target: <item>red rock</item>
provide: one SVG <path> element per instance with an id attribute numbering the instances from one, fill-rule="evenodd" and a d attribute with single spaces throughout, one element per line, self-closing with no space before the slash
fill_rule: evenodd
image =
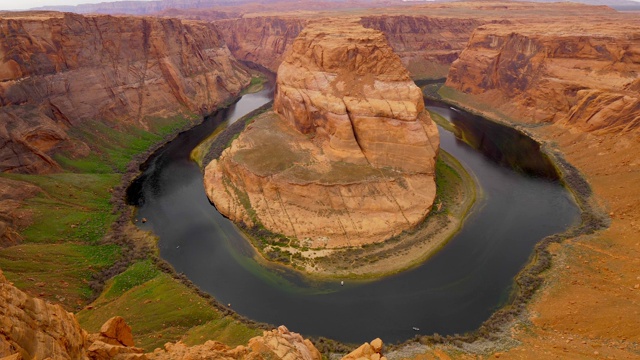
<path id="1" fill-rule="evenodd" d="M 232 56 L 214 26 L 210 24 L 167 19 L 132 17 L 90 16 L 56 13 L 5 13 L 0 16 L 0 139 L 5 145 L 0 150 L 0 171 L 35 173 L 56 171 L 60 168 L 51 155 L 62 152 L 71 157 L 85 157 L 91 149 L 79 138 L 68 135 L 68 129 L 84 127 L 90 121 L 108 121 L 108 127 L 122 122 L 141 128 L 147 128 L 151 117 L 165 117 L 184 114 L 207 114 L 223 101 L 236 94 L 249 82 L 249 74 L 243 70 Z"/>
<path id="2" fill-rule="evenodd" d="M 259 223 L 269 230 L 298 239 L 303 246 L 332 248 L 380 242 L 416 225 L 427 216 L 435 196 L 434 167 L 439 144 L 437 129 L 425 110 L 420 89 L 415 86 L 409 75 L 380 32 L 362 27 L 357 21 L 342 20 L 311 25 L 300 34 L 279 69 L 274 109 L 279 115 L 268 113 L 256 119 L 223 154 L 218 161 L 213 161 L 205 170 L 205 184 L 208 195 L 220 212 L 232 219 L 251 225 Z"/>

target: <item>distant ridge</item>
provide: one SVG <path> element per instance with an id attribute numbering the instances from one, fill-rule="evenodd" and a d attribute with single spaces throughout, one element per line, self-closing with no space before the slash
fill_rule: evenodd
<path id="1" fill-rule="evenodd" d="M 117 1 L 105 2 L 94 4 L 82 4 L 74 6 L 65 5 L 57 6 L 44 6 L 30 9 L 33 10 L 45 10 L 77 13 L 82 14 L 94 13 L 99 14 L 121 14 L 142 15 L 159 13 L 171 9 L 205 9 L 223 6 L 237 6 L 250 3 L 268 6 L 269 4 L 280 3 L 295 3 L 299 5 L 302 1 L 290 0 L 264 0 L 260 1 L 244 0 L 157 0 L 153 1 Z M 629 0 L 570 0 L 568 1 L 592 5 L 605 5 L 617 10 L 623 11 L 628 10 L 640 10 L 640 2 Z M 413 5 L 417 3 L 413 1 L 393 0 L 354 1 L 342 0 L 324 0 L 325 3 L 346 3 L 362 7 L 376 7 L 382 5 L 390 6 L 397 5 Z M 554 0 L 528 0 L 531 2 L 562 2 Z M 453 0 L 434 0 L 437 2 L 449 2 Z"/>

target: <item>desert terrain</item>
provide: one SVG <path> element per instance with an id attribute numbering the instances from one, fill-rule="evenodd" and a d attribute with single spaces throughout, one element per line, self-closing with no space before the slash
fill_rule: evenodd
<path id="1" fill-rule="evenodd" d="M 0 355 L 18 358 L 287 358 L 314 359 L 320 356 L 380 358 L 381 351 L 388 359 L 556 358 L 633 359 L 640 357 L 640 212 L 640 163 L 637 158 L 640 117 L 640 24 L 637 14 L 581 4 L 480 1 L 402 5 L 388 2 L 331 9 L 287 9 L 287 5 L 219 6 L 209 12 L 181 9 L 139 17 L 42 12 L 0 12 L 0 208 L 1 332 Z M 138 230 L 131 221 L 132 207 L 125 202 L 125 190 L 151 151 L 233 99 L 252 82 L 253 67 L 277 71 L 304 27 L 322 18 L 342 22 L 355 17 L 366 28 L 380 31 L 412 79 L 447 79 L 437 94 L 444 100 L 520 130 L 540 142 L 553 159 L 572 165 L 589 186 L 572 189 L 581 205 L 597 216 L 599 226 L 589 227 L 592 218 L 582 218 L 590 231 L 548 244 L 549 268 L 541 273 L 540 286 L 525 305 L 502 309 L 505 317 L 473 334 L 454 336 L 425 336 L 402 345 L 382 347 L 377 340 L 346 356 L 354 348 L 325 339 L 306 340 L 288 330 L 246 320 L 199 289 L 160 258 L 152 235 Z M 122 316 L 138 349 L 121 350 L 134 345 L 127 340 L 109 346 L 107 319 Z"/>

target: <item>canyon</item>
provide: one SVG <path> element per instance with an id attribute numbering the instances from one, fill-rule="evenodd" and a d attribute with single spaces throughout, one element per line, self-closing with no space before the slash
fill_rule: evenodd
<path id="1" fill-rule="evenodd" d="M 3 39 L 0 50 L 0 96 L 2 127 L 0 140 L 4 145 L 0 153 L 0 172 L 42 173 L 60 170 L 60 165 L 54 158 L 58 153 L 72 158 L 87 157 L 91 151 L 89 142 L 74 133 L 95 121 L 101 121 L 112 127 L 127 125 L 147 129 L 156 118 L 168 118 L 176 115 L 207 114 L 225 100 L 237 94 L 249 81 L 250 76 L 230 54 L 214 26 L 208 24 L 146 18 L 119 18 L 108 16 L 85 16 L 56 13 L 15 14 L 9 13 L 0 17 L 0 27 Z"/>
<path id="2" fill-rule="evenodd" d="M 524 26 L 485 25 L 476 29 L 470 39 L 468 46 L 451 68 L 446 86 L 461 92 L 472 95 L 504 115 L 528 123 L 554 123 L 585 132 L 602 135 L 609 133 L 617 135 L 634 134 L 640 125 L 640 99 L 638 93 L 640 86 L 640 34 L 637 21 L 611 23 L 604 21 L 587 24 L 564 23 L 543 31 L 544 24 L 528 24 Z"/>
<path id="3" fill-rule="evenodd" d="M 435 160 L 439 144 L 437 129 L 425 110 L 420 89 L 414 85 L 399 59 L 387 44 L 382 33 L 362 27 L 357 20 L 339 22 L 327 21 L 308 25 L 295 40 L 290 51 L 279 67 L 273 113 L 268 113 L 256 119 L 220 157 L 207 166 L 204 180 L 208 196 L 222 214 L 249 227 L 262 226 L 275 233 L 286 235 L 307 248 L 331 248 L 361 245 L 385 240 L 417 225 L 427 216 L 435 197 Z"/>
<path id="4" fill-rule="evenodd" d="M 420 345 L 397 358 L 474 358 L 479 354 L 506 358 L 565 357 L 635 359 L 639 355 L 640 334 L 637 327 L 640 247 L 637 235 L 640 230 L 638 150 L 640 25 L 635 17 L 603 7 L 574 4 L 542 4 L 483 1 L 357 10 L 362 25 L 381 31 L 413 78 L 448 78 L 439 95 L 446 100 L 522 130 L 574 165 L 591 184 L 593 206 L 611 219 L 609 229 L 550 245 L 553 261 L 535 298 L 497 341 L 458 343 Z M 99 121 L 111 129 L 149 128 L 176 115 L 190 116 L 206 114 L 241 91 L 251 78 L 241 61 L 257 63 L 275 72 L 301 31 L 313 18 L 353 18 L 332 10 L 272 13 L 265 11 L 204 12 L 200 19 L 214 22 L 193 21 L 194 13 L 174 11 L 182 20 L 146 17 L 85 16 L 47 12 L 25 13 L 1 13 L 0 18 L 0 118 L 2 122 L 0 164 L 3 173 L 51 174 L 69 169 L 60 159 L 84 159 L 98 151 L 94 139 L 79 135 Z M 11 252 L 16 244 L 30 237 L 22 233 L 32 222 L 23 201 L 44 192 L 43 188 L 4 174 L 0 181 L 0 230 L 3 244 Z M 192 350 L 184 344 L 170 345 L 147 357 L 182 356 L 210 350 L 227 356 L 236 349 L 205 341 Z M 276 132 L 263 132 L 265 123 L 304 141 L 279 115 L 270 114 L 249 130 L 264 137 Z M 77 354 L 82 331 L 76 323 L 70 322 L 66 350 Z M 2 280 L 2 299 L 27 299 Z M 56 308 L 46 312 L 62 319 L 72 317 Z M 32 282 L 16 277 L 18 287 L 33 287 Z M 135 311 L 126 306 L 117 307 L 125 318 Z M 277 329 L 272 331 L 275 337 L 298 337 Z M 14 354 L 17 348 L 3 343 L 2 349 L 14 349 L 2 355 Z M 23 300 L 37 304 L 36 309 L 45 309 L 39 300 Z M 250 354 L 251 345 L 234 353 Z M 274 353 L 281 359 L 286 353 Z"/>

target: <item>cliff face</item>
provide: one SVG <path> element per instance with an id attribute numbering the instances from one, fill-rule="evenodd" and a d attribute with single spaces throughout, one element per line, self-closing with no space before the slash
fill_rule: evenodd
<path id="1" fill-rule="evenodd" d="M 147 117 L 164 117 L 185 113 L 206 113 L 248 84 L 249 76 L 237 63 L 212 25 L 168 19 L 134 18 L 43 13 L 22 17 L 18 14 L 0 17 L 0 132 L 0 171 L 25 172 L 45 172 L 58 168 L 51 155 L 57 151 L 65 150 L 76 156 L 87 156 L 89 149 L 85 144 L 69 135 L 69 130 L 88 120 L 113 120 L 130 123 L 143 128 Z"/>
<path id="2" fill-rule="evenodd" d="M 362 16 L 361 21 L 363 26 L 383 32 L 387 38 L 389 44 L 400 58 L 413 77 L 423 78 L 428 77 L 434 78 L 446 77 L 449 66 L 458 56 L 466 44 L 474 28 L 487 21 L 476 19 L 464 19 L 401 15 L 395 16 L 378 15 L 374 16 Z M 223 20 L 215 22 L 230 49 L 236 58 L 257 63 L 275 72 L 282 61 L 285 53 L 303 28 L 312 19 L 307 16 L 291 14 L 284 16 L 262 16 L 246 17 L 241 19 Z"/>
<path id="3" fill-rule="evenodd" d="M 582 24 L 559 24 L 551 30 L 540 23 L 521 26 L 484 25 L 475 31 L 466 49 L 452 66 L 446 85 L 463 92 L 478 96 L 481 101 L 493 105 L 507 115 L 529 122 L 555 122 L 591 132 L 626 132 L 636 130 L 640 125 L 640 24 L 620 22 L 595 22 Z"/>
<path id="4" fill-rule="evenodd" d="M 258 16 L 236 19 L 215 21 L 216 25 L 232 53 L 237 59 L 254 62 L 263 66 L 276 73 L 286 51 L 308 22 L 308 19 L 297 17 Z"/>
<path id="5" fill-rule="evenodd" d="M 361 22 L 365 27 L 375 29 L 384 33 L 393 49 L 400 57 L 404 65 L 414 78 L 446 78 L 449 67 L 457 58 L 466 45 L 473 30 L 478 26 L 486 22 L 480 19 L 466 18 L 448 18 L 424 16 L 411 16 L 407 15 L 389 16 L 363 16 Z"/>
<path id="6" fill-rule="evenodd" d="M 309 25 L 295 41 L 285 60 L 279 68 L 274 109 L 278 114 L 268 113 L 255 120 L 220 158 L 208 165 L 205 174 L 205 183 L 208 195 L 222 213 L 234 220 L 253 225 L 261 224 L 269 230 L 298 239 L 304 246 L 329 248 L 360 245 L 384 240 L 414 226 L 426 217 L 435 197 L 434 166 L 439 144 L 437 129 L 424 109 L 421 92 L 412 82 L 409 75 L 380 32 L 364 28 L 355 21 L 347 22 L 343 20 Z"/>

